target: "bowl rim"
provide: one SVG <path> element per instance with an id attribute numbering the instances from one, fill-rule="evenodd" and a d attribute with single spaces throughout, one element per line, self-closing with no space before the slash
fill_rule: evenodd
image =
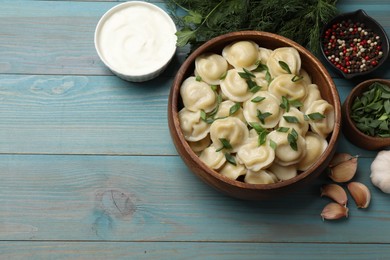
<path id="1" fill-rule="evenodd" d="M 285 188 L 287 186 L 300 182 L 309 176 L 325 161 L 329 162 L 335 151 L 332 147 L 336 147 L 340 132 L 341 120 L 341 106 L 338 91 L 331 77 L 326 69 L 320 61 L 308 50 L 299 44 L 285 37 L 271 33 L 262 31 L 237 31 L 218 36 L 206 42 L 196 49 L 184 62 L 178 71 L 174 79 L 168 101 L 168 120 L 171 136 L 176 135 L 184 149 L 182 149 L 197 165 L 199 168 L 211 176 L 202 176 L 205 178 L 211 177 L 217 179 L 225 184 L 248 190 L 276 190 Z M 226 40 L 226 45 L 249 36 L 252 37 L 267 37 L 278 41 L 278 43 L 296 48 L 301 55 L 304 55 L 311 60 L 316 61 L 318 69 L 328 82 L 331 95 L 334 103 L 335 117 L 335 123 L 333 131 L 328 142 L 328 146 L 315 163 L 309 167 L 306 171 L 300 173 L 294 178 L 271 184 L 251 184 L 231 179 L 210 168 L 204 163 L 199 158 L 191 149 L 182 132 L 177 130 L 181 128 L 178 116 L 178 103 L 180 92 L 180 86 L 186 74 L 186 70 L 191 67 L 197 56 L 208 51 L 212 45 L 219 43 L 222 39 Z M 325 171 L 326 166 L 322 166 L 321 172 Z M 181 155 L 176 143 L 174 144 L 180 155 Z M 181 156 L 185 163 L 188 163 L 185 158 Z"/>
<path id="2" fill-rule="evenodd" d="M 349 93 L 342 106 L 344 111 L 343 112 L 343 119 L 348 122 L 345 122 L 345 126 L 349 127 L 349 130 L 358 136 L 354 137 L 362 140 L 366 140 L 367 142 L 364 148 L 368 149 L 370 148 L 375 149 L 388 146 L 381 144 L 385 140 L 389 140 L 390 143 L 390 137 L 376 137 L 370 136 L 360 131 L 356 126 L 354 122 L 350 116 L 351 107 L 356 97 L 360 95 L 372 85 L 373 83 L 378 82 L 386 85 L 390 87 L 390 80 L 384 79 L 375 78 L 373 79 L 369 79 L 361 82 L 353 88 L 351 92 Z"/>
<path id="3" fill-rule="evenodd" d="M 320 48 L 322 56 L 331 67 L 345 78 L 350 79 L 357 77 L 363 76 L 371 73 L 378 69 L 384 63 L 385 63 L 389 55 L 390 49 L 389 39 L 386 32 L 380 23 L 370 16 L 362 9 L 357 9 L 359 10 L 339 14 L 334 17 L 327 23 L 323 27 L 321 32 L 320 43 Z M 356 17 L 363 17 L 367 21 L 369 21 L 377 27 L 375 28 L 370 28 L 375 31 L 379 31 L 385 37 L 382 40 L 382 50 L 387 50 L 383 53 L 383 57 L 380 60 L 376 66 L 369 70 L 364 72 L 354 73 L 345 73 L 336 67 L 333 63 L 329 61 L 324 51 L 323 44 L 324 35 L 327 29 L 335 23 L 347 19 L 356 20 L 355 16 Z"/>

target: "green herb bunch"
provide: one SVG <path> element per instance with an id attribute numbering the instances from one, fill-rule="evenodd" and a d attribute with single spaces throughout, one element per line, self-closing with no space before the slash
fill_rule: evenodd
<path id="1" fill-rule="evenodd" d="M 370 86 L 368 91 L 366 91 L 360 96 L 356 98 L 352 104 L 351 111 L 351 117 L 355 124 L 358 129 L 364 133 L 371 136 L 390 137 L 390 88 L 389 86 L 376 82 Z"/>
<path id="2" fill-rule="evenodd" d="M 187 44 L 191 44 L 193 49 L 208 40 L 219 35 L 233 31 L 252 30 L 265 31 L 275 33 L 291 39 L 310 49 L 314 53 L 318 53 L 321 27 L 337 14 L 336 4 L 337 0 L 218 0 L 211 0 L 207 1 L 201 0 L 167 0 L 168 8 L 172 16 L 180 29 L 177 33 L 178 38 L 177 45 L 183 46 Z"/>

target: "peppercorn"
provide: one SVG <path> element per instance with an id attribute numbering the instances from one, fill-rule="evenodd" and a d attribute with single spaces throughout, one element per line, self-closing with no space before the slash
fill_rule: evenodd
<path id="1" fill-rule="evenodd" d="M 355 22 L 350 20 L 338 22 L 332 25 L 324 32 L 323 48 L 327 58 L 337 68 L 346 74 L 364 72 L 378 65 L 379 62 L 383 55 L 380 36 L 373 32 L 370 28 L 366 28 L 365 23 Z"/>

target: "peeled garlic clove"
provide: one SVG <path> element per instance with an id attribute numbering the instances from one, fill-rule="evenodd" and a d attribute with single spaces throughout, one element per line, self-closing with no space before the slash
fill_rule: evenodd
<path id="1" fill-rule="evenodd" d="M 341 205 L 345 206 L 347 203 L 347 195 L 344 189 L 340 186 L 336 184 L 326 184 L 328 185 L 324 185 L 321 189 L 321 197 L 324 196 L 325 196 L 333 200 Z"/>
<path id="2" fill-rule="evenodd" d="M 366 208 L 369 206 L 371 198 L 371 195 L 369 190 L 367 186 L 359 182 L 352 182 L 347 185 L 347 187 L 358 208 Z"/>
<path id="3" fill-rule="evenodd" d="M 332 168 L 331 168 L 329 176 L 333 181 L 341 183 L 350 181 L 354 176 L 356 172 L 357 168 L 357 157 L 353 157 L 353 158 L 338 164 Z"/>
<path id="4" fill-rule="evenodd" d="M 355 157 L 351 155 L 346 153 L 336 153 L 330 162 L 328 166 L 331 168 L 334 167 L 339 164 L 352 159 Z"/>
<path id="5" fill-rule="evenodd" d="M 331 202 L 325 206 L 321 214 L 322 219 L 333 220 L 339 219 L 344 217 L 348 217 L 348 208 L 337 203 L 333 202 Z"/>

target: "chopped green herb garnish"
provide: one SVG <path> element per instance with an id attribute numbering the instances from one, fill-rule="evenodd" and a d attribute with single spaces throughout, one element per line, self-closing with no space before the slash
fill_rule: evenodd
<path id="1" fill-rule="evenodd" d="M 255 122 L 253 122 L 249 125 L 255 130 L 258 135 L 258 144 L 259 146 L 263 145 L 266 141 L 266 138 L 269 132 L 265 129 L 259 124 Z"/>
<path id="2" fill-rule="evenodd" d="M 215 151 L 218 152 L 224 149 L 232 149 L 232 146 L 228 140 L 224 138 L 219 138 L 220 141 L 222 145 L 223 146 L 219 148 Z"/>
<path id="3" fill-rule="evenodd" d="M 280 106 L 283 110 L 284 108 L 286 112 L 289 112 L 290 106 L 289 100 L 284 96 L 282 96 L 282 104 L 281 102 Z"/>
<path id="4" fill-rule="evenodd" d="M 224 154 L 227 161 L 228 162 L 231 164 L 236 166 L 237 164 L 234 156 L 228 153 L 226 153 Z"/>
<path id="5" fill-rule="evenodd" d="M 304 78 L 305 77 L 301 76 L 294 75 L 292 79 L 291 80 L 292 82 L 296 82 Z"/>
<path id="6" fill-rule="evenodd" d="M 277 144 L 272 140 L 270 140 L 270 146 L 274 151 L 277 147 Z"/>
<path id="7" fill-rule="evenodd" d="M 293 129 L 289 134 L 288 133 L 287 139 L 289 143 L 291 148 L 295 151 L 298 151 L 297 141 L 298 139 L 298 134 L 294 128 Z"/>
<path id="8" fill-rule="evenodd" d="M 213 91 L 216 92 L 218 88 L 218 86 L 216 85 L 212 85 L 210 86 Z"/>
<path id="9" fill-rule="evenodd" d="M 264 100 L 266 98 L 264 97 L 257 96 L 251 100 L 251 102 L 256 103 L 258 103 Z"/>
<path id="10" fill-rule="evenodd" d="M 265 124 L 265 119 L 273 114 L 269 112 L 262 113 L 260 110 L 257 110 L 257 117 L 262 124 Z"/>
<path id="11" fill-rule="evenodd" d="M 299 123 L 299 121 L 297 117 L 293 116 L 283 116 L 284 119 L 289 123 Z"/>
<path id="12" fill-rule="evenodd" d="M 314 112 L 316 113 L 307 114 L 307 117 L 311 120 L 315 121 L 316 120 L 320 120 L 326 117 L 322 114 L 318 112 Z"/>
<path id="13" fill-rule="evenodd" d="M 276 129 L 276 131 L 286 133 L 290 130 L 290 128 L 284 127 L 280 127 Z"/>
<path id="14" fill-rule="evenodd" d="M 230 108 L 229 112 L 229 116 L 230 116 L 236 113 L 241 107 L 240 103 L 236 103 Z"/>
<path id="15" fill-rule="evenodd" d="M 288 65 L 288 64 L 283 61 L 280 61 L 278 62 L 281 68 L 289 74 L 293 74 L 292 73 Z"/>
<path id="16" fill-rule="evenodd" d="M 202 81 L 202 80 L 201 76 L 198 75 L 198 77 L 197 75 L 195 79 L 197 79 L 195 80 L 199 82 Z"/>

